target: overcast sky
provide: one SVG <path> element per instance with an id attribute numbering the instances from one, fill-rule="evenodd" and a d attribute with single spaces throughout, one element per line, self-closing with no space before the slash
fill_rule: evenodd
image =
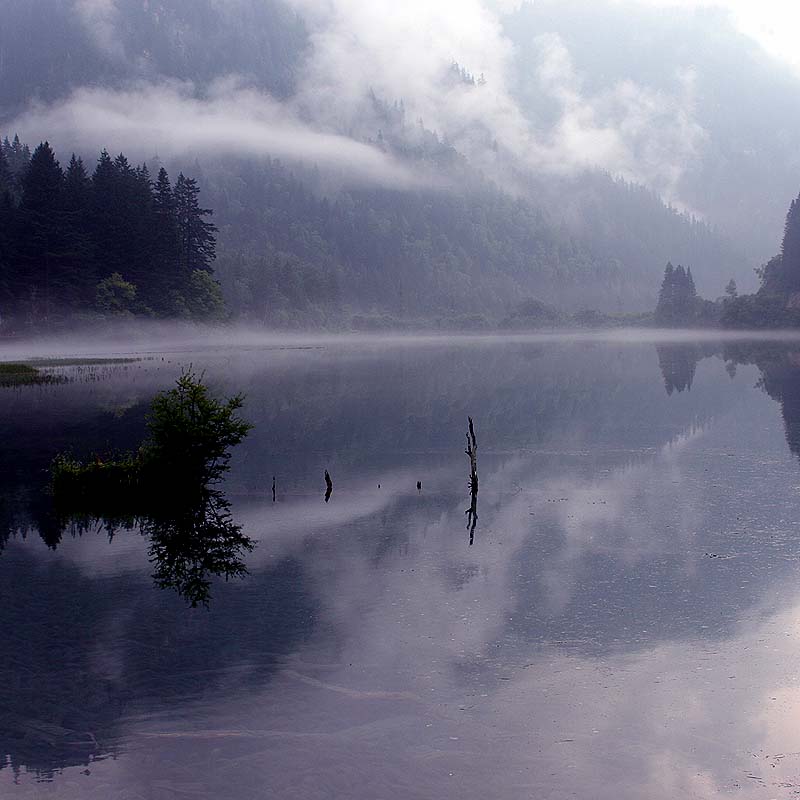
<path id="1" fill-rule="evenodd" d="M 789 0 L 720 0 L 637 0 L 643 4 L 667 7 L 722 7 L 731 12 L 740 30 L 758 41 L 768 52 L 790 63 L 800 72 L 800 52 L 797 47 L 796 36 L 800 21 L 800 4 Z"/>

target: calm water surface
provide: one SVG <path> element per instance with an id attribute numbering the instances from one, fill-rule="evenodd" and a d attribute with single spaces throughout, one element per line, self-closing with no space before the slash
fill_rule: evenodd
<path id="1" fill-rule="evenodd" d="M 54 367 L 69 383 L 0 390 L 0 797 L 14 800 L 336 798 L 370 799 L 491 798 L 800 798 L 800 342 L 641 342 L 556 338 L 328 342 L 305 348 L 225 347 L 170 350 L 130 364 Z M 191 361 L 218 393 L 246 393 L 245 416 L 257 426 L 237 452 L 225 487 L 236 521 L 256 543 L 244 580 L 214 582 L 209 607 L 192 608 L 177 590 L 155 587 L 148 541 L 135 530 L 107 533 L 100 522 L 85 530 L 56 521 L 45 489 L 52 455 L 67 448 L 80 455 L 134 447 L 144 435 L 148 403 Z M 469 462 L 464 451 L 468 414 L 476 421 L 480 488 L 474 541 L 467 528 Z M 335 486 L 329 503 L 324 502 L 326 468 Z"/>

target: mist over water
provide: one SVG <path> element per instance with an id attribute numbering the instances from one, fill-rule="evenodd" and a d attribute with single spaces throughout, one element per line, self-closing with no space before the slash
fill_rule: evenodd
<path id="1" fill-rule="evenodd" d="M 230 331 L 190 341 L 181 329 L 151 328 L 125 344 L 77 338 L 60 343 L 63 357 L 139 354 L 136 362 L 58 366 L 68 383 L 0 389 L 0 434 L 5 443 L 0 483 L 0 594 L 7 634 L 0 658 L 1 793 L 16 798 L 158 797 L 177 792 L 203 797 L 510 797 L 673 798 L 682 794 L 767 798 L 792 785 L 797 768 L 794 718 L 798 550 L 791 511 L 800 467 L 793 423 L 800 401 L 796 337 L 728 337 L 652 332 L 501 337 L 286 337 Z M 47 465 L 65 447 L 82 456 L 134 447 L 142 439 L 151 396 L 169 386 L 189 362 L 219 396 L 245 392 L 244 416 L 256 426 L 237 451 L 224 489 L 235 521 L 255 543 L 243 580 L 213 581 L 209 610 L 192 609 L 176 589 L 155 587 L 146 538 L 137 531 L 57 528 L 47 513 Z M 469 461 L 463 451 L 468 415 L 475 419 L 480 487 L 473 544 L 467 526 Z M 2 360 L 54 353 L 50 343 L 3 345 Z M 334 490 L 325 503 L 325 469 Z"/>

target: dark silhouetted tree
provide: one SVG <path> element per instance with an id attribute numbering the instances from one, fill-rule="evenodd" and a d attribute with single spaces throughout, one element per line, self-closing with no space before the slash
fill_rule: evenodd
<path id="1" fill-rule="evenodd" d="M 216 257 L 216 225 L 203 219 L 213 213 L 210 209 L 202 209 L 199 204 L 199 189 L 195 180 L 187 178 L 181 173 L 178 178 L 174 191 L 174 199 L 177 216 L 179 265 L 183 274 L 188 276 L 195 270 L 211 271 L 211 265 Z"/>

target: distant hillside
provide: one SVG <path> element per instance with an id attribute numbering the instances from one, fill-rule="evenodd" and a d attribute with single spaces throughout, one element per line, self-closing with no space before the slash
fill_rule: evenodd
<path id="1" fill-rule="evenodd" d="M 0 14 L 0 120 L 10 118 L 32 100 L 52 101 L 81 86 L 123 86 L 132 80 L 162 78 L 193 81 L 202 85 L 229 73 L 245 76 L 279 97 L 292 93 L 295 72 L 308 38 L 302 20 L 279 0 L 118 0 L 114 3 L 94 3 L 71 0 L 4 0 Z"/>
<path id="2" fill-rule="evenodd" d="M 708 227 L 669 208 L 650 192 L 600 175 L 587 175 L 569 185 L 576 208 L 572 220 L 534 200 L 506 194 L 491 183 L 476 178 L 462 190 L 423 190 L 351 189 L 326 192 L 318 175 L 275 162 L 247 162 L 227 158 L 202 167 L 201 184 L 219 225 L 220 255 L 216 270 L 232 308 L 255 320 L 280 321 L 306 315 L 324 322 L 342 310 L 383 313 L 405 318 L 478 314 L 492 321 L 507 315 L 524 299 L 534 297 L 572 311 L 585 307 L 614 312 L 653 308 L 663 266 L 670 257 L 698 266 L 698 274 L 715 272 L 721 262 L 734 271 L 747 268 L 743 259 Z"/>
<path id="3" fill-rule="evenodd" d="M 405 112 L 420 89 L 409 75 L 406 97 L 378 97 L 371 91 L 359 101 L 356 119 L 342 119 L 336 132 L 389 155 L 422 180 L 417 188 L 394 189 L 340 180 L 305 164 L 250 158 L 220 150 L 165 160 L 170 174 L 196 174 L 219 231 L 219 258 L 214 268 L 233 312 L 269 323 L 317 322 L 327 325 L 357 313 L 414 320 L 439 316 L 503 319 L 531 297 L 571 311 L 586 307 L 610 312 L 652 309 L 665 262 L 672 260 L 692 267 L 704 294 L 717 297 L 732 276 L 745 289 L 760 248 L 741 222 L 751 204 L 740 184 L 749 181 L 756 194 L 766 185 L 751 171 L 738 171 L 719 160 L 715 173 L 685 178 L 684 187 L 710 222 L 721 218 L 728 233 L 667 206 L 655 192 L 597 170 L 534 172 L 498 149 L 486 129 L 460 131 L 462 141 L 474 137 L 491 157 L 482 162 L 453 147 L 446 134 Z M 107 3 L 72 0 L 6 0 L 0 33 L 0 123 L 7 122 L 32 101 L 53 102 L 81 86 L 127 87 L 136 82 L 192 81 L 194 97 L 202 100 L 206 86 L 231 74 L 289 104 L 298 118 L 313 117 L 313 92 L 296 95 L 315 45 L 315 33 L 291 6 L 278 0 L 124 0 Z M 551 3 L 525 6 L 507 19 L 507 35 L 520 42 L 555 29 L 563 35 L 575 60 L 597 88 L 627 75 L 620 55 L 606 40 L 588 48 L 589 25 L 568 2 L 559 13 Z M 535 94 L 533 47 L 518 47 L 519 95 L 536 125 L 547 126 L 548 104 Z M 444 92 L 480 86 L 483 78 L 454 63 L 441 78 Z M 697 58 L 713 67 L 728 63 L 729 31 L 720 32 L 723 43 Z M 643 60 L 642 78 L 657 87 L 672 81 L 652 58 Z M 676 41 L 686 24 L 665 25 L 662 38 L 654 40 L 658 52 Z M 618 12 L 594 12 L 581 6 L 598 28 Z M 160 164 L 151 151 L 131 154 L 148 163 L 154 176 Z M 66 163 L 57 129 L 44 131 Z M 707 77 L 707 91 L 721 89 L 726 77 Z M 619 35 L 631 41 L 636 31 L 620 20 Z M 684 64 L 687 48 L 677 49 L 676 64 Z M 705 114 L 723 121 L 722 112 L 700 109 Z M 713 141 L 703 163 L 710 164 L 716 145 Z M 96 152 L 82 152 L 90 169 Z M 760 86 L 767 87 L 769 75 L 762 70 Z M 642 25 L 654 22 L 642 11 Z M 724 151 L 739 158 L 736 148 Z"/>

